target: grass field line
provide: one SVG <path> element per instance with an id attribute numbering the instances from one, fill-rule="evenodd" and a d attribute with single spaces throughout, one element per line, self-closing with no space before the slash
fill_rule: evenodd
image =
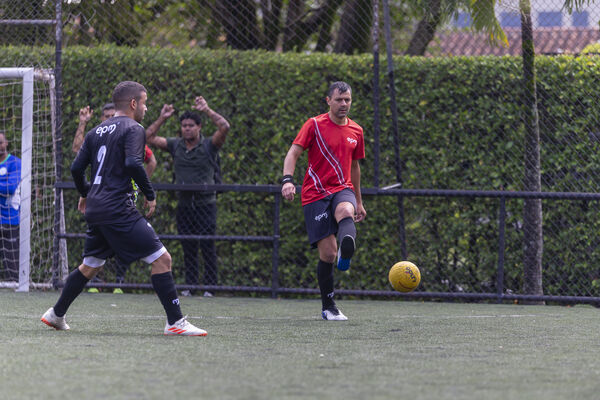
<path id="1" fill-rule="evenodd" d="M 188 320 L 196 319 L 197 320 L 219 319 L 232 320 L 253 320 L 266 321 L 289 320 L 304 320 L 308 321 L 313 320 L 320 319 L 319 315 L 307 317 L 302 317 L 292 316 L 286 317 L 284 316 L 275 318 L 273 317 L 266 318 L 266 317 L 238 316 L 198 316 L 186 315 Z M 143 315 L 125 314 L 105 315 L 91 314 L 68 313 L 66 318 L 70 319 L 74 318 L 79 319 L 89 319 L 120 318 L 143 320 L 163 320 L 167 317 L 164 315 Z M 37 318 L 41 318 L 42 312 L 38 315 L 28 314 L 27 315 L 10 313 L 0 313 L 0 317 L 15 318 Z"/>
<path id="2" fill-rule="evenodd" d="M 542 317 L 546 318 L 550 317 L 561 318 L 564 316 L 557 314 L 499 314 L 495 315 L 448 315 L 444 316 L 420 315 L 389 315 L 388 318 L 403 319 L 444 319 L 448 320 L 467 319 L 504 318 L 529 318 Z M 198 315 L 200 316 L 187 315 L 187 320 L 208 320 L 212 319 L 233 320 L 275 321 L 303 320 L 305 321 L 320 320 L 320 314 L 305 317 L 293 316 L 269 317 L 245 316 L 228 316 L 218 315 L 214 316 Z M 114 317 L 141 320 L 161 320 L 165 319 L 165 315 L 147 315 L 125 314 L 118 314 Z M 103 316 L 96 314 L 83 314 L 75 313 L 73 314 L 68 314 L 68 318 L 85 319 L 112 318 L 112 316 Z M 38 315 L 28 315 L 9 313 L 0 313 L 0 317 L 15 318 L 40 318 L 42 313 Z"/>

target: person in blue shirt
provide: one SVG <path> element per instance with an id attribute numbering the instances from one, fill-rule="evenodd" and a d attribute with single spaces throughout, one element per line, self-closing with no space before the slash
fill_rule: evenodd
<path id="1" fill-rule="evenodd" d="M 13 155 L 8 152 L 8 142 L 4 133 L 0 132 L 0 258 L 5 271 L 5 278 L 14 281 L 18 281 L 19 273 L 19 226 L 20 196 L 21 188 L 20 184 L 21 178 L 21 159 Z"/>

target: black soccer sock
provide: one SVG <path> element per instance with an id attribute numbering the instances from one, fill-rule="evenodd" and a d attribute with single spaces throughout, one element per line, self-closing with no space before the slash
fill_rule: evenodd
<path id="1" fill-rule="evenodd" d="M 356 235 L 357 233 L 354 221 L 352 217 L 346 217 L 338 222 L 338 242 L 341 243 L 341 241 L 345 236 L 349 235 L 356 240 Z"/>
<path id="2" fill-rule="evenodd" d="M 163 306 L 167 315 L 168 323 L 171 325 L 183 317 L 183 315 L 181 311 L 173 277 L 170 271 L 164 273 L 151 275 L 151 279 L 153 287 Z"/>
<path id="3" fill-rule="evenodd" d="M 82 291 L 89 280 L 89 279 L 84 276 L 78 268 L 70 273 L 65 283 L 65 285 L 59 298 L 54 307 L 54 311 L 57 316 L 61 317 L 65 315 L 70 305 Z"/>
<path id="4" fill-rule="evenodd" d="M 324 310 L 335 306 L 334 297 L 334 286 L 333 263 L 329 263 L 319 260 L 317 267 L 317 272 L 318 282 L 321 294 L 322 304 L 322 309 Z"/>

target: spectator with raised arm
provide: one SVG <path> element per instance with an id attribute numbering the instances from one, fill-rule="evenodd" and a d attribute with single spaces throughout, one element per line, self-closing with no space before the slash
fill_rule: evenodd
<path id="1" fill-rule="evenodd" d="M 192 108 L 209 117 L 218 129 L 209 137 L 204 137 L 201 132 L 202 118 L 198 112 L 186 111 L 180 116 L 181 137 L 157 137 L 157 132 L 165 121 L 175 113 L 174 107 L 168 103 L 164 105 L 158 119 L 146 129 L 147 142 L 151 145 L 167 151 L 173 156 L 175 173 L 175 183 L 180 184 L 214 184 L 218 165 L 216 161 L 219 149 L 223 146 L 230 128 L 229 122 L 221 115 L 210 108 L 207 102 L 202 96 L 197 96 Z M 217 212 L 215 192 L 202 192 L 180 191 L 176 217 L 179 235 L 214 235 L 216 231 L 216 220 Z M 203 284 L 208 285 L 217 285 L 218 281 L 216 248 L 214 240 L 210 239 L 203 240 L 181 239 L 184 255 L 185 283 L 191 285 L 199 285 L 199 270 L 198 249 L 201 249 L 204 260 L 204 273 Z M 191 295 L 193 291 L 182 291 L 182 295 Z M 205 291 L 204 296 L 212 296 L 211 291 Z"/>

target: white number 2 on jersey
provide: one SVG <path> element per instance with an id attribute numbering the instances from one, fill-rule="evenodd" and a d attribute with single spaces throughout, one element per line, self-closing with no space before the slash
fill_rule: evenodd
<path id="1" fill-rule="evenodd" d="M 99 164 L 94 180 L 93 184 L 95 185 L 101 183 L 102 177 L 100 174 L 106 154 L 106 146 L 102 145 L 99 149 L 97 156 L 97 160 Z"/>

